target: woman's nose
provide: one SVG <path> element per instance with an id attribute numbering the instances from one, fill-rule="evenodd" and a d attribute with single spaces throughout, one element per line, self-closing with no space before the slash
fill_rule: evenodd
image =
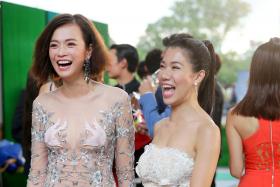
<path id="1" fill-rule="evenodd" d="M 66 50 L 64 45 L 61 45 L 58 49 L 58 55 L 60 56 L 64 56 L 66 54 Z"/>
<path id="2" fill-rule="evenodd" d="M 161 79 L 165 80 L 170 78 L 171 74 L 169 70 L 167 69 L 163 69 L 165 70 L 160 70 L 160 72 L 158 74 L 158 78 Z"/>

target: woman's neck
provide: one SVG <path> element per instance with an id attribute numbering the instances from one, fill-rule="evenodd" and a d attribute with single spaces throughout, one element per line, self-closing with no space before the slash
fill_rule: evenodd
<path id="1" fill-rule="evenodd" d="M 61 91 L 64 96 L 68 98 L 71 98 L 83 96 L 88 94 L 90 90 L 91 83 L 90 82 L 88 83 L 83 79 L 78 79 L 80 80 L 70 81 L 63 81 L 63 85 L 61 87 Z"/>
<path id="2" fill-rule="evenodd" d="M 170 120 L 175 121 L 184 119 L 187 116 L 185 115 L 189 115 L 191 116 L 194 112 L 198 112 L 202 109 L 201 108 L 196 97 L 196 96 L 192 97 L 187 100 L 184 100 L 184 101 L 176 105 L 171 106 L 172 110 L 171 117 L 170 115 Z"/>

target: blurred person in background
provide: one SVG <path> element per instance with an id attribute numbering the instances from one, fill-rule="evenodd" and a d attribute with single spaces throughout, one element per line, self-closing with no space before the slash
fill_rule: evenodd
<path id="1" fill-rule="evenodd" d="M 139 111 L 139 104 L 133 93 L 138 93 L 140 84 L 135 75 L 139 62 L 139 58 L 138 53 L 136 48 L 131 45 L 127 44 L 113 44 L 110 48 L 110 61 L 107 66 L 106 69 L 110 78 L 115 79 L 118 83 L 114 86 L 126 91 L 130 96 L 131 101 L 134 120 L 134 125 L 136 130 L 135 135 L 135 142 L 134 167 L 140 156 L 144 151 L 144 146 L 151 141 L 149 136 L 148 138 L 144 127 L 142 126 L 146 126 L 137 120 L 142 117 Z M 137 186 L 141 186 L 141 184 L 137 184 Z M 137 173 L 136 176 L 137 178 Z"/>
<path id="2" fill-rule="evenodd" d="M 138 65 L 137 69 L 137 73 L 140 79 L 142 80 L 146 78 L 149 74 L 148 70 L 147 69 L 147 65 L 146 67 L 145 61 L 141 61 Z"/>
<path id="3" fill-rule="evenodd" d="M 132 46 L 128 44 L 113 44 L 110 48 L 110 61 L 106 68 L 107 71 L 110 78 L 114 79 L 118 82 L 115 86 L 124 90 L 130 95 L 134 92 L 138 92 L 138 89 L 140 85 L 139 81 L 136 78 L 134 74 L 136 72 L 139 61 L 138 53 L 135 47 Z"/>
<path id="4" fill-rule="evenodd" d="M 276 187 L 280 186 L 280 99 L 280 38 L 273 38 L 268 42 L 264 43 L 257 48 L 253 56 L 250 69 L 249 84 L 245 97 L 235 106 L 228 112 L 226 127 L 227 140 L 229 148 L 230 158 L 230 162 L 229 163 L 231 175 L 239 179 L 239 187 L 247 187 L 251 186 L 258 187 Z"/>
<path id="5" fill-rule="evenodd" d="M 153 138 L 154 130 L 154 125 L 160 120 L 170 115 L 170 109 L 163 101 L 161 88 L 159 87 L 158 86 L 157 79 L 157 75 L 159 71 L 161 59 L 162 59 L 162 51 L 159 49 L 154 49 L 150 51 L 146 55 L 145 59 L 145 63 L 149 74 L 145 79 L 143 79 L 139 88 L 140 96 L 139 103 L 145 119 L 147 126 L 149 135 Z"/>

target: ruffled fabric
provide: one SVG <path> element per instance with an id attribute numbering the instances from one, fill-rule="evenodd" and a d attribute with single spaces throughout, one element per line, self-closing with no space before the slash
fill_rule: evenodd
<path id="1" fill-rule="evenodd" d="M 158 147 L 154 144 L 150 144 L 145 147 L 145 152 L 142 154 L 136 167 L 136 171 L 138 175 L 141 179 L 144 186 L 146 187 L 169 186 L 176 186 L 189 187 L 190 180 L 192 173 L 194 165 L 194 159 L 186 153 L 174 148 L 165 147 L 163 148 Z"/>

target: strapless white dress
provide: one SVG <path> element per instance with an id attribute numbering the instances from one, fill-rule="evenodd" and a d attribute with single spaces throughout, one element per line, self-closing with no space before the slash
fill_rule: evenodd
<path id="1" fill-rule="evenodd" d="M 178 186 L 183 187 L 189 187 L 190 183 L 190 180 L 192 173 L 194 165 L 194 159 L 186 153 L 174 148 L 166 147 L 161 148 L 156 145 L 151 143 L 145 147 L 145 152 L 141 156 L 136 167 L 136 171 L 142 182 L 145 187 L 157 187 L 161 186 L 170 187 Z"/>

